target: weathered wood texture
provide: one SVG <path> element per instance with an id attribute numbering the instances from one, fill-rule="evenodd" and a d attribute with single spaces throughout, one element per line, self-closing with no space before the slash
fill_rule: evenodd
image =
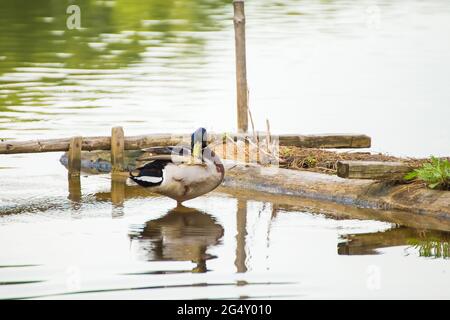
<path id="1" fill-rule="evenodd" d="M 283 135 L 279 136 L 280 145 L 289 146 L 294 146 L 308 148 L 334 148 L 338 149 L 343 148 L 371 148 L 371 139 L 368 135 L 348 134 L 325 134 L 323 135 Z"/>
<path id="2" fill-rule="evenodd" d="M 124 131 L 122 127 L 115 127 L 112 129 L 111 140 L 111 156 L 112 172 L 120 172 L 124 170 L 124 152 L 125 144 L 124 135 Z"/>
<path id="3" fill-rule="evenodd" d="M 271 136 L 272 140 L 279 139 L 280 146 L 292 146 L 308 148 L 369 148 L 371 144 L 371 138 L 365 135 L 351 134 L 327 134 L 325 135 L 287 135 Z M 0 143 L 0 154 L 13 154 L 69 151 L 70 138 L 64 138 L 62 139 L 30 140 L 31 141 L 9 141 Z M 151 147 L 176 145 L 180 143 L 189 141 L 191 135 L 156 134 L 124 137 L 124 150 L 137 150 Z M 86 151 L 103 150 L 111 150 L 111 137 L 84 137 L 82 143 L 82 150 Z M 221 141 L 225 135 L 221 133 L 209 134 L 209 142 L 214 141 Z M 245 135 L 235 134 L 228 134 L 232 139 L 236 140 Z"/>
<path id="4" fill-rule="evenodd" d="M 226 167 L 234 167 L 230 170 L 227 170 L 223 186 L 232 188 L 234 192 L 245 190 L 270 193 L 275 195 L 294 196 L 304 199 L 310 199 L 316 201 L 326 201 L 336 204 L 349 205 L 362 208 L 381 209 L 380 217 L 389 216 L 390 214 L 383 215 L 384 210 L 403 210 L 405 217 L 401 220 L 415 219 L 417 220 L 424 216 L 438 220 L 450 222 L 450 192 L 427 189 L 419 185 L 399 185 L 371 180 L 351 179 L 343 179 L 335 176 L 311 172 L 271 167 L 263 167 L 256 165 L 230 163 L 226 161 Z M 82 152 L 83 163 L 96 163 L 95 153 Z M 135 152 L 127 152 L 135 159 L 140 156 Z M 128 159 L 128 163 L 133 163 L 132 159 Z M 411 213 L 417 214 L 411 217 Z"/>
<path id="5" fill-rule="evenodd" d="M 236 70 L 237 92 L 237 108 L 238 132 L 247 132 L 248 128 L 248 91 L 247 78 L 246 55 L 246 37 L 245 26 L 246 22 L 245 15 L 245 5 L 244 0 L 233 0 L 234 12 L 235 43 L 236 63 Z"/>
<path id="6" fill-rule="evenodd" d="M 351 179 L 343 179 L 336 176 L 296 170 L 273 168 L 263 168 L 256 166 L 239 164 L 232 170 L 228 170 L 223 185 L 239 189 L 247 189 L 271 193 L 297 196 L 319 200 L 323 200 L 360 207 L 389 210 L 401 210 L 421 215 L 425 215 L 450 219 L 450 192 L 444 191 L 430 190 L 418 185 L 395 185 L 371 180 Z"/>
<path id="7" fill-rule="evenodd" d="M 70 140 L 69 146 L 68 159 L 68 172 L 70 176 L 79 176 L 80 174 L 81 169 L 81 165 L 82 137 L 75 137 Z"/>
<path id="8" fill-rule="evenodd" d="M 390 162 L 368 161 L 339 161 L 337 164 L 337 175 L 342 178 L 353 179 L 362 179 L 385 180 L 402 180 L 405 175 L 413 169 L 407 164 L 400 162 Z"/>

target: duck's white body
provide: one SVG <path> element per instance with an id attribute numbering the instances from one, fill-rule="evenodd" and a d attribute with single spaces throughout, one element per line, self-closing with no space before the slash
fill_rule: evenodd
<path id="1" fill-rule="evenodd" d="M 205 162 L 204 164 L 174 163 L 168 163 L 163 171 L 163 180 L 162 184 L 154 189 L 155 192 L 162 194 L 181 202 L 195 198 L 211 191 L 221 184 L 223 177 L 221 170 L 218 170 L 216 165 L 211 162 Z"/>
<path id="2" fill-rule="evenodd" d="M 180 156 L 172 154 L 159 155 L 145 159 L 151 161 L 143 167 L 138 169 L 136 174 L 131 174 L 130 178 L 134 181 L 142 186 L 149 188 L 154 192 L 164 195 L 176 200 L 179 203 L 192 199 L 207 193 L 213 190 L 220 185 L 224 177 L 224 167 L 219 157 L 206 147 L 203 151 L 203 162 L 197 163 L 193 162 L 190 153 L 186 156 Z M 190 150 L 183 149 L 185 155 Z M 173 149 L 165 148 L 165 152 Z M 147 150 L 153 151 L 156 149 L 152 148 Z"/>

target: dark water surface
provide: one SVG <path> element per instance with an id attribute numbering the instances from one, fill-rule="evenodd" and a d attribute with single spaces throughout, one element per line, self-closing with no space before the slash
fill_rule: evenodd
<path id="1" fill-rule="evenodd" d="M 0 298 L 363 298 L 449 298 L 449 224 L 396 213 L 382 213 L 258 194 L 234 194 L 224 189 L 186 203 L 187 208 L 176 208 L 173 200 L 149 194 L 102 176 L 90 176 L 68 183 L 65 169 L 58 163 L 59 154 L 0 156 Z M 76 1 L 82 12 L 82 30 L 67 30 L 66 23 L 68 1 L 32 0 L 0 0 L 0 138 L 22 139 L 79 135 L 108 135 L 112 126 L 123 125 L 128 135 L 155 132 L 187 132 L 200 125 L 215 131 L 233 130 L 235 101 L 232 16 L 230 1 L 196 0 L 171 1 L 154 0 Z M 448 1 L 248 1 L 247 5 L 250 102 L 257 126 L 262 129 L 268 117 L 274 132 L 318 133 L 329 132 L 362 132 L 373 136 L 374 150 L 417 156 L 448 155 L 450 105 L 450 41 L 450 14 Z"/>

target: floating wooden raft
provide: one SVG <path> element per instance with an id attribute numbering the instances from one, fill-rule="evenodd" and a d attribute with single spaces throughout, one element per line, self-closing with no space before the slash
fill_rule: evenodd
<path id="1" fill-rule="evenodd" d="M 272 167 L 263 167 L 253 164 L 237 163 L 232 170 L 227 170 L 223 185 L 238 190 L 249 190 L 265 192 L 274 194 L 295 196 L 312 199 L 327 201 L 364 208 L 368 208 L 388 210 L 401 210 L 406 212 L 438 218 L 450 219 L 450 192 L 433 190 L 414 185 L 399 185 L 371 180 L 353 179 L 343 179 L 336 176 L 319 173 Z M 94 171 L 99 167 L 101 172 L 108 172 L 112 169 L 106 152 L 82 152 L 82 168 Z M 128 169 L 132 170 L 136 165 L 136 161 L 141 152 L 137 151 L 132 154 L 125 152 L 125 160 Z M 60 161 L 64 164 L 68 163 L 66 154 Z"/>

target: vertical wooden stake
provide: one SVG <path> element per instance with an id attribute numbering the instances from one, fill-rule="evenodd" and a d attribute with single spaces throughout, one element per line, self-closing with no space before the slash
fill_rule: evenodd
<path id="1" fill-rule="evenodd" d="M 256 162 L 257 164 L 261 164 L 261 158 L 260 154 L 261 150 L 260 142 L 259 133 L 257 133 L 256 144 Z"/>
<path id="2" fill-rule="evenodd" d="M 226 133 L 224 138 L 222 140 L 222 157 L 223 159 L 227 159 L 228 157 L 227 153 L 228 153 L 227 145 L 229 142 L 228 143 L 227 133 Z"/>
<path id="3" fill-rule="evenodd" d="M 81 167 L 81 159 L 82 141 L 82 137 L 75 137 L 71 139 L 69 148 L 68 157 L 68 170 L 69 176 L 78 176 L 80 175 Z"/>
<path id="4" fill-rule="evenodd" d="M 233 156 L 232 160 L 237 161 L 238 161 L 238 137 L 234 136 L 233 137 Z"/>
<path id="5" fill-rule="evenodd" d="M 111 155 L 112 173 L 116 172 L 120 172 L 124 170 L 124 131 L 122 127 L 112 127 L 111 142 Z"/>
<path id="6" fill-rule="evenodd" d="M 237 91 L 237 110 L 238 132 L 247 132 L 248 128 L 248 89 L 247 80 L 246 57 L 246 46 L 245 23 L 245 19 L 244 0 L 233 0 L 234 12 L 235 43 L 236 59 L 236 69 Z"/>
<path id="7" fill-rule="evenodd" d="M 250 145 L 250 141 L 248 136 L 247 135 L 244 139 L 244 145 L 245 143 L 244 150 L 244 162 L 246 163 L 250 163 L 251 158 L 250 156 L 251 150 Z"/>
<path id="8" fill-rule="evenodd" d="M 266 119 L 266 144 L 267 152 L 270 153 L 271 138 L 270 123 L 268 119 Z"/>

